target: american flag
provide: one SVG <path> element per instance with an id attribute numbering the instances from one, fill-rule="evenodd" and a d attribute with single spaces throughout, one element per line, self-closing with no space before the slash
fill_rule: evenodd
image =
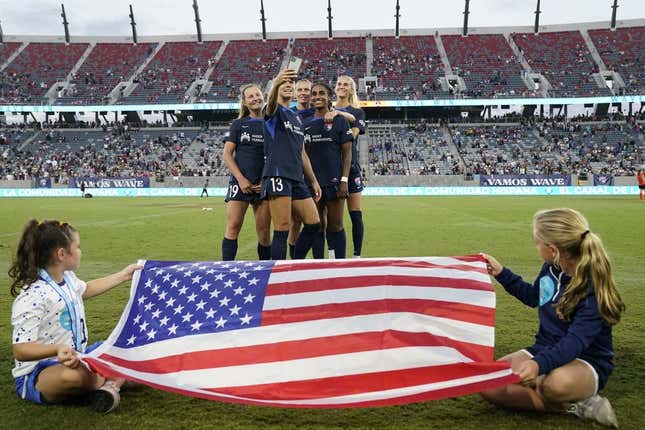
<path id="1" fill-rule="evenodd" d="M 90 368 L 106 376 L 123 377 L 161 389 L 214 400 L 285 407 L 356 407 L 401 404 L 463 395 L 518 382 L 508 364 L 493 361 L 494 339 L 495 295 L 482 257 L 478 256 L 332 260 L 204 262 L 147 261 L 132 282 L 131 297 L 115 330 L 104 344 L 83 358 Z"/>

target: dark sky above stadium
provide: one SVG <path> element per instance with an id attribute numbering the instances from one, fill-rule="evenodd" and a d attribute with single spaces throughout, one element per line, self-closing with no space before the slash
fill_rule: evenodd
<path id="1" fill-rule="evenodd" d="M 191 0 L 0 0 L 0 21 L 4 34 L 62 35 L 60 4 L 65 3 L 71 35 L 130 35 L 128 4 L 133 4 L 137 22 L 137 31 L 140 36 L 166 34 L 190 34 L 195 32 Z M 199 0 L 203 34 L 226 33 L 251 33 L 260 31 L 259 14 L 260 0 Z M 288 1 L 284 0 L 264 0 L 268 32 L 297 31 L 326 31 L 327 0 Z M 334 30 L 393 29 L 395 0 L 332 0 Z M 464 0 L 401 0 L 401 29 L 461 27 L 463 19 Z M 525 25 L 533 25 L 536 0 L 470 0 L 470 27 Z M 610 20 L 612 0 L 541 0 L 541 23 L 545 25 L 563 23 L 606 21 Z M 618 19 L 645 18 L 645 0 L 619 0 Z"/>

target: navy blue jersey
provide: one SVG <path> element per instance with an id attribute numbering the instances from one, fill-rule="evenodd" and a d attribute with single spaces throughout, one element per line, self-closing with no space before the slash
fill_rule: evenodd
<path id="1" fill-rule="evenodd" d="M 314 115 L 315 109 L 313 108 L 307 108 L 309 109 L 295 110 L 295 111 L 300 117 L 303 123 L 307 121 L 309 119 Z"/>
<path id="2" fill-rule="evenodd" d="M 577 358 L 581 358 L 589 363 L 597 370 L 602 388 L 614 366 L 613 361 L 612 327 L 605 323 L 599 311 L 597 299 L 593 287 L 588 288 L 588 294 L 580 300 L 573 313 L 570 321 L 563 320 L 557 314 L 555 306 L 560 300 L 570 281 L 570 277 L 552 265 L 545 263 L 542 267 L 540 273 L 533 284 L 528 283 L 505 267 L 496 278 L 506 290 L 528 306 L 538 307 L 539 328 L 535 338 L 535 344 L 528 349 L 534 354 L 533 360 L 538 363 L 540 374 L 544 374 Z"/>
<path id="3" fill-rule="evenodd" d="M 344 117 L 337 115 L 331 124 L 326 124 L 323 117 L 312 117 L 304 124 L 304 133 L 305 149 L 310 159 L 314 173 L 321 187 L 331 185 L 337 185 L 342 175 L 342 145 L 347 142 L 351 142 L 353 139 L 349 123 Z"/>
<path id="4" fill-rule="evenodd" d="M 278 104 L 274 116 L 265 116 L 265 134 L 264 147 L 265 163 L 262 177 L 282 177 L 291 179 L 297 181 L 301 181 L 303 177 L 302 153 L 304 136 L 302 130 L 302 123 L 300 118 L 295 112 Z"/>
<path id="5" fill-rule="evenodd" d="M 355 118 L 355 122 L 350 126 L 353 128 L 359 128 L 359 135 L 364 135 L 366 128 L 365 118 L 365 114 L 363 110 L 359 108 L 355 108 L 351 106 L 347 106 L 342 108 L 335 108 L 338 110 L 346 112 L 352 114 Z M 352 150 L 352 161 L 350 170 L 353 174 L 350 176 L 361 175 L 361 170 L 358 154 L 358 141 L 359 141 L 358 137 L 353 141 Z"/>
<path id="6" fill-rule="evenodd" d="M 243 175 L 252 183 L 255 184 L 260 182 L 264 165 L 264 120 L 247 116 L 233 121 L 228 132 L 224 135 L 223 142 L 231 142 L 235 144 L 235 149 L 234 158 Z"/>

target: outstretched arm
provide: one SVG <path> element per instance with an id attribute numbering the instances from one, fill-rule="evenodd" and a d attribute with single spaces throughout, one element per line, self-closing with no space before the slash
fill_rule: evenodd
<path id="1" fill-rule="evenodd" d="M 110 275 L 87 282 L 87 287 L 83 295 L 84 299 L 90 298 L 100 294 L 124 282 L 131 280 L 135 271 L 142 269 L 142 266 L 135 264 L 130 264 L 120 271 Z"/>

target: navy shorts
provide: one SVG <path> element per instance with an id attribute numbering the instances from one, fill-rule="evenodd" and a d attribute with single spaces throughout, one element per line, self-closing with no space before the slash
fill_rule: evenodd
<path id="1" fill-rule="evenodd" d="M 43 400 L 40 392 L 36 387 L 39 374 L 46 368 L 59 364 L 58 359 L 45 359 L 38 362 L 35 368 L 28 374 L 15 378 L 14 383 L 16 392 L 20 398 L 37 404 L 46 405 L 49 404 Z M 104 342 L 99 341 L 87 347 L 85 352 L 87 353 L 97 348 Z"/>
<path id="2" fill-rule="evenodd" d="M 255 193 L 247 194 L 243 193 L 236 179 L 232 178 L 229 182 L 227 193 L 225 198 L 225 202 L 234 201 L 241 201 L 246 202 L 253 203 L 260 202 L 261 198 L 259 193 Z"/>
<path id="3" fill-rule="evenodd" d="M 638 185 L 639 189 L 641 190 L 645 190 L 645 185 Z"/>
<path id="4" fill-rule="evenodd" d="M 338 201 L 338 186 L 334 185 L 322 186 L 321 189 L 322 193 L 320 198 L 319 203 L 323 203 L 331 201 Z M 309 188 L 311 194 L 313 195 L 313 189 Z"/>
<path id="5" fill-rule="evenodd" d="M 304 182 L 281 177 L 263 177 L 261 184 L 261 198 L 263 199 L 275 196 L 288 196 L 292 198 L 292 200 L 301 200 L 313 197 Z"/>
<path id="6" fill-rule="evenodd" d="M 356 173 L 355 175 L 350 172 L 350 175 L 348 179 L 348 190 L 349 194 L 359 193 L 363 191 L 364 187 L 362 179 L 360 173 Z"/>

